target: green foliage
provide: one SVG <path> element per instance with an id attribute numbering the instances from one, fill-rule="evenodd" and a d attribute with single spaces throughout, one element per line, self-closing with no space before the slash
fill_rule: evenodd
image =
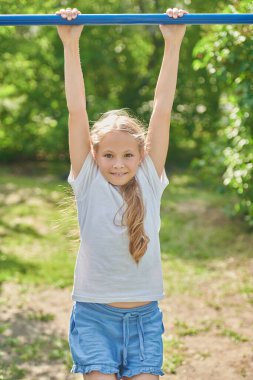
<path id="1" fill-rule="evenodd" d="M 0 27 L 1 45 L 1 60 L 0 79 L 2 84 L 0 94 L 0 111 L 1 115 L 0 122 L 1 150 L 0 158 L 5 161 L 21 159 L 21 158 L 46 157 L 50 159 L 60 152 L 65 152 L 67 147 L 67 129 L 56 127 L 65 120 L 61 110 L 63 106 L 62 101 L 59 97 L 59 84 L 62 80 L 62 74 L 60 68 L 62 62 L 54 58 L 59 55 L 57 49 L 55 29 L 36 26 L 22 27 Z M 1 4 L 2 13 L 51 13 L 57 3 L 34 4 L 31 6 L 29 1 L 24 1 L 14 4 L 6 1 Z"/>
<path id="2" fill-rule="evenodd" d="M 17 27 L 1 27 L 0 34 L 3 41 L 0 48 L 1 56 L 0 78 L 2 85 L 0 93 L 0 108 L 1 118 L 0 125 L 1 147 L 0 159 L 6 161 L 21 159 L 68 159 L 68 134 L 67 130 L 68 114 L 66 105 L 64 83 L 64 64 L 63 47 L 57 33 L 56 27 L 32 26 Z M 161 58 L 157 59 L 156 43 L 162 48 L 163 39 L 158 27 L 131 26 L 127 27 L 118 26 L 86 27 L 80 41 L 80 53 L 86 88 L 89 117 L 91 121 L 97 119 L 101 113 L 114 108 L 126 107 L 133 108 L 145 120 L 150 113 L 154 88 Z M 155 12 L 155 3 L 145 4 L 141 1 L 137 2 L 130 1 L 122 3 L 114 0 L 109 2 L 102 2 L 76 1 L 74 5 L 84 13 L 125 13 L 130 11 L 137 12 Z M 31 6 L 29 1 L 25 0 L 15 6 L 7 1 L 2 4 L 2 13 L 53 13 L 58 9 L 67 5 L 65 1 L 52 1 Z M 156 76 L 149 74 L 156 70 Z"/>
<path id="3" fill-rule="evenodd" d="M 241 214 L 249 224 L 253 225 L 252 195 L 252 116 L 250 111 L 253 105 L 252 90 L 252 26 L 229 25 L 219 26 L 188 26 L 181 50 L 177 88 L 171 121 L 170 144 L 168 163 L 188 167 L 194 156 L 193 165 L 212 188 L 217 188 L 225 193 L 231 191 L 238 195 L 239 200 L 231 213 Z M 63 47 L 55 27 L 43 26 L 25 26 L 21 27 L 0 27 L 1 46 L 0 91 L 0 160 L 7 162 L 25 159 L 68 161 L 68 113 L 66 105 L 64 82 L 64 64 Z M 80 40 L 80 54 L 86 89 L 88 111 L 91 124 L 105 111 L 128 106 L 147 126 L 152 109 L 152 102 L 163 53 L 163 39 L 157 26 L 118 26 L 85 27 Z M 30 3 L 26 0 L 16 3 L 9 0 L 2 0 L 1 5 L 1 14 L 14 13 L 49 14 L 69 5 L 80 9 L 82 13 L 162 13 L 170 6 L 166 0 L 153 1 L 127 0 L 120 2 L 116 0 L 91 2 L 87 0 L 78 0 L 70 5 L 67 0 Z M 247 1 L 230 0 L 230 7 L 223 1 L 181 0 L 176 4 L 192 13 L 252 12 L 252 5 Z"/>
<path id="4" fill-rule="evenodd" d="M 63 48 L 55 27 L 29 26 L 25 27 L 1 27 L 0 32 L 3 41 L 0 47 L 1 59 L 0 78 L 2 86 L 0 92 L 0 136 L 1 140 L 0 159 L 6 161 L 21 159 L 68 159 L 68 147 L 67 128 L 68 116 L 64 88 L 64 65 Z M 160 67 L 163 51 L 163 40 L 158 26 L 118 26 L 85 27 L 80 42 L 80 55 L 85 81 L 89 119 L 94 122 L 103 111 L 122 107 L 130 107 L 146 125 L 151 114 L 154 90 Z M 192 47 L 199 37 L 200 27 L 188 28 L 182 51 L 178 89 L 178 100 L 174 101 L 176 111 L 172 123 L 179 127 L 172 133 L 171 140 L 173 149 L 195 146 L 192 134 L 195 127 L 196 105 L 192 104 L 192 87 L 196 85 L 195 73 L 188 62 Z M 93 2 L 87 1 L 77 1 L 72 5 L 77 7 L 84 13 L 159 13 L 165 11 L 168 6 L 167 0 L 145 2 L 141 0 L 119 2 L 115 0 L 104 2 L 100 0 Z M 3 13 L 53 13 L 58 9 L 67 5 L 67 1 L 54 1 L 32 4 L 24 0 L 17 5 L 7 0 L 1 3 Z M 180 6 L 185 7 L 190 1 L 184 1 Z M 202 7 L 201 2 L 197 0 L 196 5 Z M 198 95 L 203 98 L 203 90 Z"/>
<path id="5" fill-rule="evenodd" d="M 220 118 L 214 122 L 216 132 L 212 139 L 201 145 L 201 159 L 193 161 L 194 167 L 202 168 L 202 174 L 206 176 L 217 176 L 223 179 L 223 185 L 228 187 L 239 196 L 239 200 L 235 205 L 232 213 L 242 215 L 249 225 L 253 227 L 253 148 L 252 128 L 253 122 L 251 110 L 253 106 L 252 85 L 253 70 L 252 61 L 253 56 L 252 45 L 253 38 L 251 25 L 237 26 L 227 25 L 229 26 L 212 26 L 212 32 L 204 35 L 194 49 L 194 57 L 193 66 L 196 71 L 205 69 L 209 76 L 219 83 L 220 92 L 218 101 Z M 234 2 L 235 6 L 231 5 L 223 9 L 224 13 L 252 13 L 253 6 L 246 1 Z"/>

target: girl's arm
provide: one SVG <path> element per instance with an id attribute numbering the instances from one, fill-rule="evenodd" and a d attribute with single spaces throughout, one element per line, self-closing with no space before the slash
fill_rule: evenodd
<path id="1" fill-rule="evenodd" d="M 65 26 L 57 26 L 58 33 L 63 43 L 64 49 L 64 66 L 65 88 L 66 97 L 68 110 L 69 110 L 69 119 L 68 123 L 69 129 L 69 147 L 71 167 L 74 178 L 76 178 L 90 149 L 90 137 L 88 116 L 86 110 L 86 102 L 84 81 L 81 67 L 79 51 L 79 39 L 84 25 L 75 25 Z M 68 7 L 67 10 L 62 9 L 56 13 L 69 20 L 76 17 L 80 13 L 75 7 L 72 11 Z"/>
<path id="2" fill-rule="evenodd" d="M 177 78 L 179 59 L 180 47 L 187 26 L 180 24 L 182 25 L 159 25 L 165 41 L 164 53 L 161 67 L 155 91 L 153 110 L 150 121 L 147 135 L 148 153 L 150 156 L 160 177 L 162 174 L 166 159 L 168 150 L 171 112 L 175 94 Z M 167 10 L 168 16 L 176 18 L 180 17 L 189 12 L 175 8 Z"/>

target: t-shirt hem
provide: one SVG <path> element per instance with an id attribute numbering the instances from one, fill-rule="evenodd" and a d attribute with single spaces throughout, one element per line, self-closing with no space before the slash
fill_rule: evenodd
<path id="1" fill-rule="evenodd" d="M 106 297 L 95 297 L 83 296 L 72 294 L 72 300 L 75 301 L 81 302 L 102 303 L 125 302 L 135 302 L 150 301 L 154 301 L 163 299 L 165 297 L 164 293 L 163 295 L 153 295 L 137 297 Z"/>

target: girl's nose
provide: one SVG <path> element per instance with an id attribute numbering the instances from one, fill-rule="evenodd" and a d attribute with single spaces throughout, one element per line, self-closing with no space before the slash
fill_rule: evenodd
<path id="1" fill-rule="evenodd" d="M 112 166 L 117 167 L 124 167 L 124 165 L 123 164 L 119 162 L 120 163 L 116 163 Z"/>

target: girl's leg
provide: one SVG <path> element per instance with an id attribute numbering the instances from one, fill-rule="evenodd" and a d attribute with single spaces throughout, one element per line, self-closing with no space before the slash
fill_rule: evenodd
<path id="1" fill-rule="evenodd" d="M 103 374 L 98 371 L 91 371 L 91 372 L 85 375 L 85 373 L 83 376 L 84 380 L 117 380 L 117 378 L 116 374 Z"/>
<path id="2" fill-rule="evenodd" d="M 159 377 L 160 376 L 151 374 L 143 373 L 138 375 L 128 378 L 130 377 L 123 377 L 122 380 L 159 380 Z"/>

